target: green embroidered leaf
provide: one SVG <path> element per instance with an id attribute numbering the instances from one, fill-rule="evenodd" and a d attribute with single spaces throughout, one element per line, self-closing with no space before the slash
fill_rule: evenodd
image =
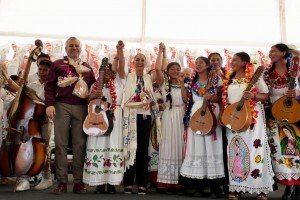
<path id="1" fill-rule="evenodd" d="M 117 164 L 115 163 L 112 164 L 116 167 L 117 167 Z"/>
<path id="2" fill-rule="evenodd" d="M 92 165 L 97 168 L 98 168 L 98 164 L 97 163 L 93 163 Z"/>
<path id="3" fill-rule="evenodd" d="M 93 156 L 93 161 L 96 161 L 98 158 L 98 156 L 96 155 Z"/>
<path id="4" fill-rule="evenodd" d="M 115 159 L 117 158 L 115 154 L 113 157 L 113 160 L 117 160 Z"/>

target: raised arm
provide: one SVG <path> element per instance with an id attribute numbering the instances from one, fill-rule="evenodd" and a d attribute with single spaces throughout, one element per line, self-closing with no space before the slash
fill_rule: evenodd
<path id="1" fill-rule="evenodd" d="M 162 85 L 164 81 L 164 77 L 162 65 L 163 65 L 163 58 L 166 56 L 164 52 L 165 52 L 165 45 L 162 43 L 159 44 L 159 48 L 158 55 L 156 61 L 156 68 L 155 66 L 156 72 L 156 82 L 158 85 Z"/>
<path id="2" fill-rule="evenodd" d="M 121 79 L 124 79 L 125 77 L 125 61 L 123 49 L 124 49 L 124 43 L 120 40 L 117 45 L 116 47 L 117 51 L 117 53 L 114 59 L 112 66 L 112 70 L 116 73 L 118 73 L 118 74 Z"/>

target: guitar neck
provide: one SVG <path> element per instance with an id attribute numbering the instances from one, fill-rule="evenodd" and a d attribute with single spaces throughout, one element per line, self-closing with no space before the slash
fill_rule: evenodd
<path id="1" fill-rule="evenodd" d="M 257 82 L 263 71 L 263 67 L 261 66 L 259 66 L 252 77 L 250 83 L 249 83 L 244 91 L 250 91 L 256 82 Z M 237 106 L 239 108 L 241 108 L 243 106 L 246 99 L 243 97 L 242 97 Z"/>
<path id="2" fill-rule="evenodd" d="M 295 87 L 295 77 L 290 77 L 289 85 L 288 89 L 291 90 L 293 90 Z"/>
<path id="3" fill-rule="evenodd" d="M 99 74 L 99 80 L 98 87 L 98 91 L 101 92 L 103 88 L 104 82 L 103 84 L 104 80 L 104 71 L 101 70 Z"/>

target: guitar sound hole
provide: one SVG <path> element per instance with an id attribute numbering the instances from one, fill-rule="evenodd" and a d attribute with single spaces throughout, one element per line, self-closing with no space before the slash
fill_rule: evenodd
<path id="1" fill-rule="evenodd" d="M 286 107 L 291 107 L 292 105 L 292 101 L 290 100 L 285 100 L 284 104 L 285 104 Z"/>
<path id="2" fill-rule="evenodd" d="M 98 113 L 100 113 L 101 109 L 101 107 L 97 105 L 95 108 L 95 112 Z"/>
<path id="3" fill-rule="evenodd" d="M 205 111 L 201 111 L 200 115 L 203 116 L 205 115 Z"/>
<path id="4" fill-rule="evenodd" d="M 238 111 L 240 111 L 242 107 L 243 106 L 237 106 L 236 109 Z"/>

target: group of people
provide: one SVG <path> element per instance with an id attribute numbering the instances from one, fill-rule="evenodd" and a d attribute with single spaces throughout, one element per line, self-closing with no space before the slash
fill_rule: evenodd
<path id="1" fill-rule="evenodd" d="M 298 51 L 289 49 L 287 45 L 280 43 L 271 47 L 269 54 L 271 66 L 265 67 L 264 72 L 251 90 L 246 90 L 256 69 L 250 61 L 250 56 L 244 52 L 238 52 L 233 57 L 229 72 L 222 68 L 222 56 L 216 52 L 210 54 L 208 58 L 201 56 L 196 59 L 195 68 L 191 73 L 183 74 L 180 63 L 167 61 L 165 44 L 160 43 L 155 69 L 148 73 L 143 72 L 147 64 L 145 55 L 138 53 L 134 58 L 134 69 L 127 74 L 125 72 L 124 43 L 120 40 L 116 47 L 117 52 L 111 64 L 107 63 L 102 66 L 97 80 L 92 69 L 87 63 L 80 60 L 81 43 L 76 37 L 70 37 L 66 42 L 65 48 L 67 56 L 53 62 L 47 59 L 38 63 L 38 79 L 28 84 L 46 104 L 47 125 L 53 121 L 55 140 L 55 171 L 58 184 L 52 192 L 59 194 L 67 192 L 68 173 L 67 168 L 67 151 L 70 134 L 72 139 L 74 188 L 73 193 L 87 193 L 86 184 L 96 187 L 96 193 L 116 193 L 115 185 L 124 184 L 124 193 L 131 195 L 135 182 L 138 188 L 138 194 L 146 194 L 149 181 L 148 166 L 148 155 L 149 143 L 158 147 L 158 167 L 156 181 L 156 190 L 171 193 L 185 194 L 193 185 L 196 196 L 205 196 L 208 188 L 211 198 L 221 198 L 224 192 L 232 200 L 237 200 L 244 193 L 256 193 L 259 200 L 267 199 L 267 194 L 275 190 L 278 182 L 286 186 L 282 199 L 287 200 L 300 199 L 300 172 L 299 167 L 300 131 L 298 122 L 291 124 L 274 119 L 270 111 L 274 102 L 284 95 L 296 99 L 300 97 L 298 76 L 295 80 L 295 87 L 291 87 L 291 59 L 295 56 L 300 56 Z M 230 105 L 243 99 L 250 102 L 252 124 L 246 130 L 232 131 L 229 126 L 223 126 L 220 119 L 224 110 Z M 205 104 L 217 120 L 209 134 L 193 131 L 190 126 L 193 115 Z M 83 129 L 86 117 L 91 114 L 100 115 L 101 123 L 108 126 L 112 118 L 113 127 L 107 134 L 97 135 L 98 123 L 92 123 L 95 127 L 95 134 L 85 133 Z M 3 69 L 7 81 L 6 85 L 0 88 L 5 112 L 18 87 Z M 36 187 L 44 189 L 53 186 L 48 161 L 42 171 L 43 181 Z M 44 136 L 49 144 L 50 130 L 43 130 Z M 2 121 L 5 127 L 5 114 Z"/>

